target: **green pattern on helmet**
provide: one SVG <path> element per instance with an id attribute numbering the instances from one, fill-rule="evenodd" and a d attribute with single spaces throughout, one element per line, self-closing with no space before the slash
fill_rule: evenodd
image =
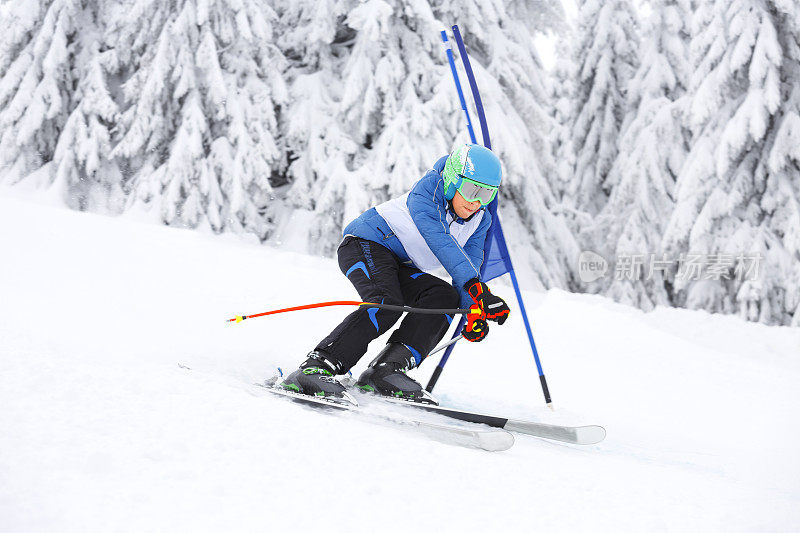
<path id="1" fill-rule="evenodd" d="M 444 188 L 446 193 L 448 192 L 450 185 L 456 186 L 459 180 L 459 176 L 463 174 L 469 151 L 469 145 L 463 144 L 454 150 L 449 156 L 446 161 L 443 174 L 444 180 Z"/>

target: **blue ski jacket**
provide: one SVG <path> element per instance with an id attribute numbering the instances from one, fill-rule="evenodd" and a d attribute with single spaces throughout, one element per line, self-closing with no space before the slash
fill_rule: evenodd
<path id="1" fill-rule="evenodd" d="M 424 271 L 435 270 L 442 267 L 451 275 L 453 284 L 461 295 L 461 306 L 466 309 L 474 302 L 463 287 L 468 280 L 481 277 L 480 272 L 484 257 L 484 245 L 487 232 L 491 224 L 491 215 L 483 206 L 466 220 L 456 215 L 444 194 L 444 182 L 442 174 L 447 156 L 443 156 L 414 186 L 409 193 L 369 209 L 346 226 L 343 233 L 376 242 L 388 248 L 399 258 L 400 262 Z"/>

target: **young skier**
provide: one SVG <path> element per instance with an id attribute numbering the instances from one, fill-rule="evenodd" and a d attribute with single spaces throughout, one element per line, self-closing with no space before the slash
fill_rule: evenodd
<path id="1" fill-rule="evenodd" d="M 485 207 L 493 200 L 502 179 L 500 161 L 489 149 L 473 144 L 464 144 L 439 160 L 408 193 L 370 209 L 348 224 L 337 252 L 340 269 L 354 286 L 363 301 L 428 308 L 470 308 L 479 312 L 470 316 L 462 334 L 469 341 L 478 342 L 488 335 L 487 319 L 503 324 L 510 312 L 506 303 L 491 292 L 479 278 L 485 239 L 492 217 Z M 307 355 L 307 359 L 281 383 L 283 388 L 305 394 L 345 399 L 345 387 L 333 376 L 346 373 L 366 352 L 370 342 L 390 329 L 401 316 L 401 312 L 371 308 L 354 311 Z M 360 376 L 357 385 L 363 390 L 425 403 L 437 403 L 406 371 L 419 366 L 445 334 L 452 320 L 452 316 L 409 313 L 390 337 L 386 346 Z M 443 267 L 453 279 L 453 285 L 423 271 Z"/>

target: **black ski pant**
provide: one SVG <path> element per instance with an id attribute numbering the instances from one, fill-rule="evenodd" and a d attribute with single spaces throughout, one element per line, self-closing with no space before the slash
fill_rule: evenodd
<path id="1" fill-rule="evenodd" d="M 427 308 L 457 308 L 460 301 L 460 295 L 454 287 L 443 280 L 416 268 L 401 264 L 396 255 L 387 248 L 375 242 L 347 235 L 340 245 L 337 252 L 340 269 L 354 286 L 362 301 Z M 345 373 L 356 364 L 365 353 L 370 342 L 388 331 L 403 316 L 401 312 L 372 308 L 362 308 L 348 315 L 316 348 L 342 364 L 341 373 Z M 453 316 L 409 313 L 390 337 L 388 342 L 399 342 L 408 346 L 420 363 L 445 335 L 452 320 Z"/>

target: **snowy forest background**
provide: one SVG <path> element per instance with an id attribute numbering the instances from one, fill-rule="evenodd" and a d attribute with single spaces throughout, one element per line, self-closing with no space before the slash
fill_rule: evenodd
<path id="1" fill-rule="evenodd" d="M 73 209 L 153 218 L 167 225 L 253 235 L 267 244 L 332 256 L 344 225 L 368 207 L 405 192 L 437 158 L 468 137 L 438 32 L 457 22 L 462 30 L 484 101 L 494 147 L 503 162 L 506 179 L 499 212 L 523 285 L 605 294 L 647 310 L 661 304 L 735 314 L 769 324 L 800 325 L 800 0 L 582 0 L 573 18 L 558 1 L 533 0 L 1 0 L 0 17 L 0 184 L 55 197 Z M 628 253 L 676 259 L 687 254 L 717 256 L 759 255 L 759 275 L 745 280 L 726 267 L 716 279 L 684 279 L 673 267 L 634 280 L 611 275 L 585 283 L 577 273 L 580 251 L 591 250 L 610 260 Z M 546 69 L 536 43 L 555 42 L 553 66 Z"/>

